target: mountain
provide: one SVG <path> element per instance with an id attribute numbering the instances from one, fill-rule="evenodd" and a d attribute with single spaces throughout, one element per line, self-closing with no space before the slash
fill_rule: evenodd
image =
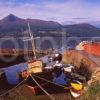
<path id="1" fill-rule="evenodd" d="M 98 28 L 100 28 L 100 21 L 94 21 L 90 22 L 87 22 L 90 24 Z"/>
<path id="2" fill-rule="evenodd" d="M 71 21 L 65 21 L 61 23 L 64 25 L 70 25 L 77 24 L 77 22 Z"/>
<path id="3" fill-rule="evenodd" d="M 100 29 L 94 26 L 87 23 L 75 24 L 73 22 L 73 25 L 62 25 L 57 22 L 51 21 L 47 21 L 36 19 L 23 19 L 16 16 L 12 14 L 11 14 L 0 20 L 0 48 L 15 48 L 16 46 L 14 44 L 18 45 L 17 49 L 18 48 L 24 48 L 25 44 L 20 37 L 26 37 L 28 32 L 28 28 L 27 24 L 29 21 L 32 33 L 34 33 L 34 36 L 39 36 L 43 38 L 39 40 L 36 40 L 37 46 L 39 48 L 45 49 L 49 48 L 53 46 L 54 49 L 53 43 L 54 41 L 56 46 L 61 47 L 62 45 L 73 46 L 75 44 L 76 46 L 76 43 L 72 41 L 68 43 L 67 44 L 67 39 L 66 40 L 62 38 L 62 34 L 61 34 L 63 29 L 66 29 L 66 33 L 64 37 L 66 36 L 67 38 L 72 37 L 76 36 L 77 37 L 80 39 L 79 37 L 85 37 L 85 39 L 93 37 L 100 37 Z M 2 36 L 4 39 L 5 35 L 8 39 L 9 36 L 10 38 L 13 37 L 17 38 L 15 40 L 15 41 L 9 39 L 10 40 L 2 40 Z M 29 41 L 27 49 L 28 48 L 31 48 L 31 44 Z M 52 39 L 50 38 L 46 38 L 42 36 L 47 36 L 52 37 Z M 43 41 L 43 39 L 45 40 L 47 41 Z M 53 39 L 53 42 L 52 40 Z"/>
<path id="4" fill-rule="evenodd" d="M 67 25 L 64 26 L 65 29 L 66 27 L 67 32 L 72 36 L 76 36 L 87 37 L 91 37 L 100 36 L 100 29 L 95 27 L 96 26 L 91 25 L 87 23 L 81 23 L 81 24 Z"/>
<path id="5" fill-rule="evenodd" d="M 58 22 L 51 21 L 47 21 L 35 19 L 23 19 L 16 16 L 12 14 L 9 15 L 1 20 L 0 21 L 0 35 L 3 34 L 7 35 L 9 32 L 9 34 L 20 33 L 26 30 L 27 30 L 28 26 L 27 28 L 27 24 L 29 21 L 31 28 L 32 26 L 32 31 L 34 31 L 37 27 L 37 29 L 42 28 L 47 28 L 48 29 L 53 28 L 57 28 L 61 26 Z"/>
<path id="6" fill-rule="evenodd" d="M 100 28 L 100 21 L 86 21 L 88 22 L 84 22 L 83 23 L 88 23 L 89 24 L 94 26 L 98 28 Z M 78 22 L 72 21 L 65 21 L 61 23 L 64 25 L 71 25 L 78 24 L 82 24 L 82 23 L 82 22 Z"/>
<path id="7" fill-rule="evenodd" d="M 46 21 L 38 19 L 23 19 L 16 16 L 12 14 L 11 14 L 7 16 L 1 20 L 0 21 L 0 34 L 1 38 L 3 36 L 12 36 L 16 37 L 26 35 L 25 31 L 26 33 L 28 28 L 27 24 L 29 21 L 32 32 L 34 32 L 34 35 L 44 35 L 39 33 L 41 31 L 45 31 L 45 35 L 52 35 L 52 34 L 49 33 L 52 31 L 54 31 L 61 32 L 63 27 L 64 28 L 65 28 L 67 33 L 68 33 L 69 36 L 96 36 L 100 35 L 100 29 L 94 26 L 87 23 L 84 23 L 76 24 L 72 22 L 69 22 L 74 24 L 70 25 L 62 25 L 57 22 L 51 21 Z M 57 34 L 53 34 L 54 37 L 54 35 L 56 36 Z"/>
<path id="8" fill-rule="evenodd" d="M 12 14 L 11 14 L 7 16 L 0 21 L 5 22 L 15 22 L 23 20 L 23 19 L 20 18 Z"/>

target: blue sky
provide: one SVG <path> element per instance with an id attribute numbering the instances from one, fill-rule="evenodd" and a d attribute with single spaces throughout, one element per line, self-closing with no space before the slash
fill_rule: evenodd
<path id="1" fill-rule="evenodd" d="M 16 15 L 22 18 L 30 18 L 34 19 L 51 20 L 61 22 L 80 22 L 91 21 L 95 21 L 100 20 L 100 0 L 0 0 L 0 19 L 1 19 L 7 15 L 11 14 L 11 13 Z"/>

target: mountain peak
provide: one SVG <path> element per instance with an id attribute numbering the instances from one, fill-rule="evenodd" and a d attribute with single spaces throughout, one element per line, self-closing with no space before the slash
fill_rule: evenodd
<path id="1" fill-rule="evenodd" d="M 13 22 L 20 19 L 21 18 L 19 18 L 16 16 L 12 14 L 10 14 L 7 16 L 2 20 L 7 21 Z"/>

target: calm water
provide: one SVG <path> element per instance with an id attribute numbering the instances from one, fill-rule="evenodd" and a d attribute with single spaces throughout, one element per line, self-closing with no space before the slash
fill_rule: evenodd
<path id="1" fill-rule="evenodd" d="M 80 42 L 84 40 L 97 40 L 94 38 L 89 38 L 83 37 L 85 38 L 80 37 L 82 38 L 76 37 L 78 38 L 74 37 L 65 37 L 67 38 L 63 37 L 58 37 L 60 36 L 56 37 L 41 37 L 40 39 L 36 40 L 35 41 L 36 47 L 38 50 L 50 48 L 58 48 L 56 49 L 64 47 L 66 48 L 69 47 L 73 48 Z M 9 39 L 11 38 L 1 38 L 0 41 L 0 48 L 12 48 L 19 49 L 17 48 L 24 49 L 32 49 L 31 42 L 29 41 L 27 42 L 26 40 L 26 42 L 21 39 L 17 39 L 13 38 Z M 97 38 L 98 41 L 100 41 L 100 38 Z"/>

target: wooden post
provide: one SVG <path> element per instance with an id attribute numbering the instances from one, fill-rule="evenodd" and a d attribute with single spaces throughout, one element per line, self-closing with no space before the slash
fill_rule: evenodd
<path id="1" fill-rule="evenodd" d="M 36 53 L 36 52 L 35 48 L 36 50 L 34 38 L 30 28 L 30 24 L 28 23 L 29 34 L 31 39 L 30 39 L 32 44 L 32 48 L 34 55 L 35 60 L 37 58 Z"/>

